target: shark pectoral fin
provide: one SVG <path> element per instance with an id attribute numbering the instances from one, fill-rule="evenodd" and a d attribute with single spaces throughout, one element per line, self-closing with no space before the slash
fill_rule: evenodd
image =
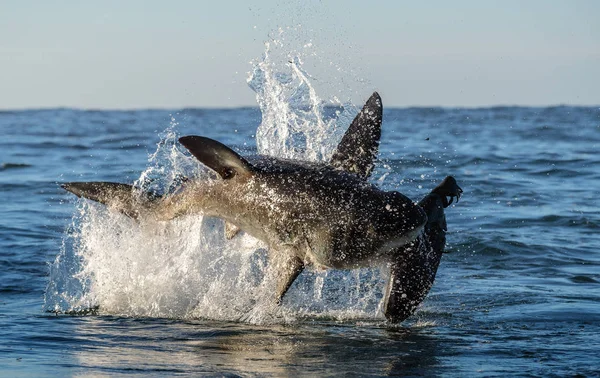
<path id="1" fill-rule="evenodd" d="M 132 218 L 136 219 L 140 216 L 140 211 L 146 207 L 156 199 L 152 194 L 141 192 L 131 185 L 119 183 L 105 182 L 72 182 L 63 184 L 62 183 L 61 187 L 77 196 L 89 199 L 106 205 Z"/>
<path id="2" fill-rule="evenodd" d="M 276 253 L 272 253 L 270 257 L 270 274 L 274 276 L 274 281 L 276 285 L 276 291 L 275 300 L 277 304 L 280 304 L 288 290 L 294 281 L 304 269 L 304 262 L 294 253 L 282 253 L 287 251 L 277 251 Z"/>
<path id="3" fill-rule="evenodd" d="M 233 224 L 225 221 L 225 225 L 224 230 L 226 239 L 229 240 L 233 239 L 241 230 L 240 228 Z"/>
<path id="4" fill-rule="evenodd" d="M 219 142 L 205 137 L 197 136 L 183 136 L 178 141 L 185 147 L 202 163 L 219 174 L 221 178 L 226 179 L 232 178 L 236 175 L 252 175 L 254 168 L 251 164 L 231 149 Z"/>
<path id="5" fill-rule="evenodd" d="M 377 156 L 381 133 L 382 115 L 383 110 L 382 101 L 378 93 L 376 91 L 368 100 L 351 124 L 336 149 L 329 163 L 333 166 L 358 175 L 366 179 L 369 177 L 374 167 L 374 161 Z"/>

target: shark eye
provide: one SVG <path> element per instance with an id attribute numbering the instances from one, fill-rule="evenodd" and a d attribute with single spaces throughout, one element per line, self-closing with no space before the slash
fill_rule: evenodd
<path id="1" fill-rule="evenodd" d="M 229 168 L 224 168 L 221 175 L 223 179 L 230 179 L 235 176 L 235 172 L 233 169 Z"/>

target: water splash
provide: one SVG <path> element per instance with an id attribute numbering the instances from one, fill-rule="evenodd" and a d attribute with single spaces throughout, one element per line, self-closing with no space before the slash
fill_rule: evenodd
<path id="1" fill-rule="evenodd" d="M 305 271 L 292 286 L 281 307 L 274 305 L 271 300 L 273 283 L 267 282 L 268 256 L 265 244 L 244 233 L 230 240 L 224 239 L 223 221 L 192 214 L 169 222 L 136 222 L 120 214 L 110 212 L 102 205 L 80 199 L 72 222 L 65 235 L 61 252 L 51 267 L 50 279 L 46 293 L 45 306 L 48 311 L 83 313 L 96 308 L 100 313 L 127 316 L 198 318 L 241 321 L 255 323 L 288 322 L 304 316 L 345 319 L 378 317 L 384 277 L 378 268 L 349 271 Z M 311 77 L 303 69 L 301 55 L 291 56 L 282 63 L 271 56 L 272 48 L 268 43 L 263 59 L 256 64 L 248 82 L 255 91 L 263 117 L 256 135 L 259 153 L 281 157 L 326 162 L 357 109 L 329 99 L 328 105 L 318 97 L 311 83 Z M 134 184 L 141 190 L 160 193 L 176 190 L 183 176 L 210 181 L 211 173 L 194 159 L 185 154 L 177 144 L 177 122 L 174 118 L 162 134 L 155 153 L 150 156 L 148 167 Z"/>
<path id="2" fill-rule="evenodd" d="M 248 79 L 248 84 L 256 93 L 256 98 L 262 113 L 262 122 L 256 133 L 256 140 L 259 153 L 286 158 L 313 161 L 327 161 L 330 157 L 357 109 L 348 102 L 342 103 L 336 96 L 326 101 L 318 96 L 311 82 L 313 78 L 303 69 L 304 57 L 314 55 L 312 43 L 306 44 L 298 51 L 287 52 L 281 40 L 275 39 L 265 43 L 265 51 L 261 61 L 254 63 L 254 68 Z"/>

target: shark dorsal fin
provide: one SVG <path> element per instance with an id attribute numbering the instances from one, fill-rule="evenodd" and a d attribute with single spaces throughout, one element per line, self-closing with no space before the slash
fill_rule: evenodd
<path id="1" fill-rule="evenodd" d="M 365 179 L 369 177 L 374 167 L 374 161 L 377 155 L 381 133 L 382 115 L 382 101 L 378 93 L 374 92 L 361 110 L 352 122 L 335 151 L 331 159 L 330 164 L 334 167 L 356 174 Z"/>
<path id="2" fill-rule="evenodd" d="M 226 179 L 232 178 L 236 175 L 251 175 L 254 169 L 252 165 L 238 154 L 223 144 L 209 138 L 198 136 L 183 136 L 178 141 L 191 152 L 198 160 L 209 168 L 215 171 L 221 178 Z"/>

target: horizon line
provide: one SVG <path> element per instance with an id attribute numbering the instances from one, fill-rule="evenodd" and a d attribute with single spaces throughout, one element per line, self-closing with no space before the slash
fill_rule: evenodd
<path id="1" fill-rule="evenodd" d="M 68 110 L 87 112 L 99 111 L 116 112 L 145 111 L 176 111 L 178 112 L 188 110 L 223 110 L 260 109 L 258 105 L 239 105 L 237 106 L 191 106 L 169 107 L 165 106 L 131 107 L 116 108 L 110 107 L 88 107 L 66 106 L 51 106 L 4 108 L 0 107 L 0 113 L 35 111 Z M 585 108 L 600 108 L 600 104 L 579 104 L 557 103 L 556 104 L 536 105 L 510 104 L 478 105 L 412 105 L 390 106 L 384 106 L 384 110 L 387 109 L 462 109 L 466 110 L 471 109 L 519 108 L 555 108 L 562 107 Z M 326 104 L 325 108 L 329 107 L 333 108 L 338 107 L 343 107 L 343 105 Z"/>

